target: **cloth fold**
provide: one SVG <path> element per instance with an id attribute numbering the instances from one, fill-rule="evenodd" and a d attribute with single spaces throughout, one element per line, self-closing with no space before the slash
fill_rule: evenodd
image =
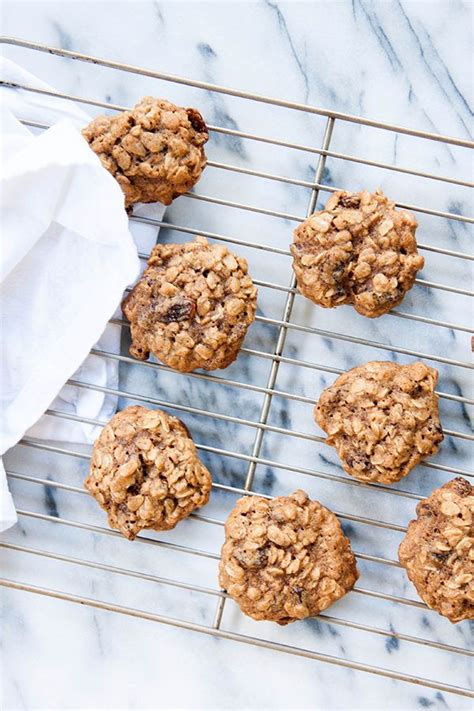
<path id="1" fill-rule="evenodd" d="M 87 356 L 94 343 L 99 351 L 120 353 L 120 326 L 106 323 L 116 313 L 125 288 L 137 278 L 140 268 L 137 250 L 148 253 L 156 242 L 157 226 L 133 222 L 131 234 L 121 189 L 83 139 L 80 130 L 91 118 L 71 102 L 3 85 L 0 92 L 1 130 L 0 218 L 1 224 L 0 286 L 2 353 L 0 370 L 2 419 L 0 433 L 0 454 L 4 453 L 27 432 L 28 436 L 80 443 L 93 442 L 99 427 L 77 421 L 75 417 L 106 422 L 115 412 L 117 401 L 115 396 L 96 390 L 65 384 L 68 379 L 113 389 L 118 387 L 118 362 L 98 355 Z M 10 61 L 1 59 L 0 74 L 3 81 L 49 91 L 50 87 Z M 2 467 L 0 471 L 0 531 L 14 523 L 14 511 Z M 162 205 L 140 206 L 138 214 L 160 220 L 165 209 Z M 48 130 L 28 129 L 20 120 L 50 125 Z M 71 419 L 43 414 L 48 408 L 71 415 Z"/>

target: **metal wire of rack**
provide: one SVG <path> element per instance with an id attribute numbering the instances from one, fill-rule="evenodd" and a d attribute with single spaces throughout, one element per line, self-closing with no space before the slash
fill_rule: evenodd
<path id="1" fill-rule="evenodd" d="M 272 352 L 244 347 L 241 358 L 251 357 L 270 364 L 264 385 L 198 372 L 188 374 L 189 379 L 206 382 L 209 388 L 221 386 L 262 395 L 258 419 L 250 419 L 161 399 L 150 394 L 95 385 L 71 380 L 70 384 L 146 404 L 170 409 L 250 429 L 252 434 L 250 453 L 243 453 L 212 445 L 196 443 L 200 452 L 243 463 L 246 467 L 242 486 L 214 482 L 213 491 L 234 495 L 255 495 L 256 470 L 261 466 L 367 492 L 375 499 L 382 492 L 416 502 L 424 497 L 407 489 L 365 484 L 339 474 L 279 461 L 265 455 L 264 443 L 267 432 L 285 437 L 324 443 L 323 437 L 272 424 L 270 414 L 275 398 L 314 405 L 314 399 L 276 387 L 281 366 L 337 375 L 343 371 L 329 364 L 302 360 L 285 354 L 285 346 L 289 332 L 323 337 L 331 340 L 428 360 L 451 368 L 472 369 L 473 365 L 465 361 L 303 324 L 292 320 L 297 290 L 294 275 L 288 286 L 264 280 L 254 280 L 258 287 L 285 295 L 280 318 L 257 316 L 257 323 L 277 330 Z M 88 63 L 130 74 L 148 77 L 268 105 L 325 117 L 326 123 L 321 146 L 315 147 L 220 126 L 209 125 L 210 132 L 312 154 L 317 160 L 313 181 L 303 180 L 209 160 L 208 165 L 218 170 L 285 183 L 311 189 L 306 215 L 314 211 L 319 194 L 338 189 L 323 183 L 324 170 L 328 157 L 430 180 L 473 188 L 474 183 L 455 177 L 435 174 L 330 150 L 335 122 L 346 122 L 464 148 L 474 148 L 474 142 L 413 129 L 188 79 L 14 38 L 1 38 L 3 44 Z M 49 560 L 63 562 L 81 569 L 94 570 L 200 594 L 216 600 L 213 622 L 208 625 L 3 577 L 0 584 L 6 587 L 156 622 L 220 638 L 257 646 L 466 697 L 474 697 L 472 690 L 439 680 L 378 666 L 300 646 L 226 629 L 222 621 L 229 596 L 217 588 L 34 547 L 4 540 L 0 548 Z M 474 657 L 472 649 L 418 636 L 323 613 L 319 616 L 325 623 L 379 637 L 398 640 L 463 657 Z M 289 251 L 270 244 L 254 242 L 181 224 L 131 215 L 131 219 L 186 234 L 202 234 L 213 240 L 288 257 Z M 105 527 L 59 516 L 20 509 L 19 517 L 120 540 L 120 534 Z M 184 198 L 297 222 L 305 217 L 193 192 Z M 139 544 L 217 562 L 219 555 L 187 544 L 170 542 L 159 537 L 140 535 L 137 540 Z M 432 615 L 421 601 L 358 586 L 352 594 L 368 601 L 379 600 L 397 605 L 400 609 L 415 608 Z M 87 494 L 82 488 L 44 477 L 11 470 L 7 472 L 11 480 L 49 488 L 75 496 Z M 28 450 L 50 453 L 87 462 L 89 453 L 26 437 L 20 444 Z M 396 310 L 390 313 L 390 319 L 421 323 L 464 333 L 471 332 L 469 326 Z M 335 511 L 341 520 L 399 533 L 407 529 L 402 525 L 370 516 Z M 12 85 L 28 92 L 47 94 L 65 100 L 117 111 L 127 107 L 60 92 L 35 89 L 27 86 Z M 124 365 L 169 372 L 168 366 L 154 362 L 138 363 L 128 356 L 95 348 L 90 352 L 97 357 Z M 474 223 L 474 218 L 417 205 L 396 203 L 415 212 L 468 224 Z M 473 290 L 418 278 L 416 283 L 428 289 L 470 297 L 474 296 Z M 419 249 L 453 259 L 472 260 L 471 254 L 421 242 Z M 387 568 L 401 568 L 397 560 L 356 550 L 357 559 Z M 472 477 L 472 472 L 428 460 L 422 466 L 435 471 Z M 440 398 L 465 408 L 474 405 L 474 400 L 459 394 L 439 391 Z M 106 424 L 50 408 L 47 415 L 92 425 Z M 224 521 L 208 516 L 203 512 L 192 516 L 202 527 L 222 527 Z M 474 440 L 472 434 L 445 428 L 446 434 L 456 440 Z M 48 126 L 25 117 L 24 124 L 43 129 Z M 128 324 L 117 317 L 110 322 L 126 329 Z"/>

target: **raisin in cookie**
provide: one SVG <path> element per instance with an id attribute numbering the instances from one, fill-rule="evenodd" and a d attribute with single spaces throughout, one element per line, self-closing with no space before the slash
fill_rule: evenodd
<path id="1" fill-rule="evenodd" d="M 235 256 L 222 245 L 210 245 L 204 237 L 198 237 L 194 242 L 182 244 L 158 244 L 153 250 L 144 274 L 122 304 L 123 313 L 131 323 L 132 344 L 129 352 L 138 359 L 147 360 L 150 351 L 160 360 L 179 371 L 188 372 L 198 368 L 209 370 L 226 367 L 236 358 L 249 326 L 255 318 L 257 292 L 247 272 L 247 263 L 245 259 Z"/>
<path id="2" fill-rule="evenodd" d="M 103 165 L 117 180 L 125 195 L 125 207 L 140 202 L 147 203 L 159 201 L 167 206 L 177 196 L 190 190 L 198 180 L 206 164 L 206 158 L 203 147 L 208 139 L 208 130 L 199 112 L 195 109 L 178 107 L 165 100 L 146 97 L 133 109 L 113 116 L 98 116 L 81 132 L 92 149 L 99 157 Z"/>
<path id="3" fill-rule="evenodd" d="M 399 548 L 399 560 L 421 597 L 428 606 L 446 617 L 453 623 L 468 619 L 474 619 L 474 487 L 466 480 L 459 476 L 436 490 L 416 506 L 417 519 L 410 522 L 407 533 Z"/>
<path id="4" fill-rule="evenodd" d="M 238 604 L 243 612 L 257 620 L 272 620 L 281 625 L 318 614 L 352 589 L 359 575 L 349 541 L 344 534 L 335 515 L 317 501 L 311 501 L 304 491 L 299 490 L 287 497 L 279 497 L 272 500 L 256 496 L 248 496 L 238 500 L 225 525 L 226 539 L 222 549 L 219 579 L 220 584 Z"/>
<path id="5" fill-rule="evenodd" d="M 117 413 L 104 428 L 94 445 L 89 473 L 84 485 L 107 513 L 110 527 L 119 530 L 126 538 L 133 540 L 142 529 L 166 530 L 174 528 L 179 521 L 188 516 L 193 510 L 206 504 L 211 490 L 211 475 L 198 458 L 194 444 L 187 429 L 180 420 L 159 410 L 152 410 L 139 406 L 131 406 Z"/>
<path id="6" fill-rule="evenodd" d="M 418 270 L 423 269 L 424 259 L 418 254 L 415 236 L 417 222 L 411 213 L 394 209 L 394 204 L 380 190 L 372 194 L 367 191 L 355 193 L 337 191 L 328 200 L 325 209 L 310 216 L 294 231 L 294 242 L 291 246 L 293 265 L 299 288 L 303 295 L 323 307 L 329 308 L 351 303 L 359 313 L 368 317 L 377 317 L 387 312 L 402 301 L 406 292 L 412 287 Z"/>
<path id="7" fill-rule="evenodd" d="M 419 362 L 406 366 L 391 362 L 379 362 L 375 361 L 352 369 L 338 377 L 334 384 L 322 392 L 314 411 L 317 424 L 328 434 L 327 444 L 335 447 L 347 473 L 362 481 L 391 484 L 403 478 L 423 458 L 436 452 L 443 437 L 438 410 L 438 397 L 434 391 L 438 376 L 437 371 Z"/>

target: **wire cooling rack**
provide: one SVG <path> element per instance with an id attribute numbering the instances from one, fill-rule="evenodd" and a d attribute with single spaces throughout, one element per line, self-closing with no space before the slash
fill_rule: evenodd
<path id="1" fill-rule="evenodd" d="M 250 623 L 237 613 L 226 615 L 226 609 L 234 604 L 216 585 L 215 570 L 219 555 L 206 549 L 213 530 L 222 538 L 222 524 L 237 495 L 262 493 L 257 477 L 258 467 L 298 477 L 298 486 L 311 478 L 336 490 L 343 485 L 369 499 L 369 512 L 377 512 L 377 496 L 382 490 L 412 505 L 424 497 L 408 488 L 365 485 L 332 470 L 320 470 L 292 463 L 283 463 L 266 455 L 266 440 L 273 435 L 284 438 L 295 452 L 302 439 L 324 444 L 324 438 L 278 424 L 272 416 L 275 400 L 309 406 L 315 399 L 277 386 L 282 368 L 287 368 L 300 377 L 320 373 L 333 377 L 343 371 L 329 363 L 316 363 L 291 356 L 285 348 L 289 333 L 302 338 L 318 337 L 349 346 L 365 346 L 373 351 L 388 350 L 397 356 L 425 359 L 448 369 L 472 369 L 471 363 L 444 355 L 425 352 L 302 323 L 294 320 L 296 285 L 293 275 L 288 286 L 265 280 L 253 279 L 260 288 L 282 297 L 280 317 L 257 316 L 255 327 L 270 329 L 275 336 L 270 350 L 244 347 L 240 358 L 251 357 L 268 368 L 257 370 L 262 376 L 261 382 L 242 381 L 221 375 L 194 373 L 184 376 L 208 389 L 224 386 L 236 397 L 239 392 L 260 396 L 257 417 L 248 419 L 228 412 L 212 411 L 169 399 L 156 398 L 149 388 L 136 392 L 123 388 L 108 388 L 70 380 L 73 385 L 117 396 L 121 401 L 164 407 L 208 423 L 215 419 L 232 428 L 244 428 L 251 433 L 249 452 L 242 453 L 211 444 L 196 443 L 202 456 L 213 456 L 240 465 L 241 484 L 213 482 L 214 495 L 222 495 L 222 517 L 210 518 L 205 511 L 194 515 L 191 524 L 199 526 L 199 536 L 171 539 L 147 532 L 132 545 L 171 554 L 170 574 L 162 575 L 114 565 L 104 561 L 91 560 L 54 550 L 57 526 L 83 536 L 94 535 L 118 545 L 121 535 L 105 527 L 80 520 L 80 498 L 76 520 L 60 516 L 54 506 L 47 513 L 20 509 L 20 520 L 41 522 L 47 526 L 44 538 L 49 549 L 31 547 L 5 537 L 0 547 L 19 556 L 66 563 L 76 570 L 82 569 L 158 586 L 160 591 L 183 591 L 187 598 L 186 615 L 173 617 L 84 595 L 31 583 L 31 577 L 26 581 L 2 578 L 0 583 L 6 587 L 160 623 L 310 659 L 466 697 L 474 697 L 470 689 L 449 683 L 442 677 L 429 678 L 405 670 L 384 668 L 325 646 L 316 638 L 300 633 L 305 645 L 298 644 L 299 636 L 274 637 L 273 628 L 263 623 Z M 209 125 L 210 134 L 306 153 L 317 160 L 313 180 L 303 180 L 209 160 L 208 166 L 245 177 L 258 178 L 310 189 L 306 215 L 313 213 L 320 193 L 338 189 L 323 182 L 327 158 L 466 188 L 474 187 L 470 181 L 338 152 L 330 149 L 335 123 L 352 124 L 466 149 L 474 147 L 471 141 L 413 129 L 192 80 L 14 38 L 2 38 L 2 44 L 90 64 L 126 75 L 145 77 L 244 100 L 252 110 L 257 104 L 319 116 L 326 121 L 320 148 L 218 125 Z M 388 644 L 409 643 L 421 648 L 422 653 L 444 653 L 450 664 L 473 656 L 472 648 L 400 631 L 392 626 L 378 626 L 345 616 L 358 606 L 349 607 L 334 606 L 332 614 L 321 614 L 318 620 L 336 630 L 343 627 L 347 634 L 365 634 L 363 648 L 373 652 L 381 637 Z M 69 497 L 85 494 L 84 488 L 40 475 L 43 454 L 87 466 L 88 452 L 61 445 L 24 438 L 20 448 L 33 454 L 26 471 L 7 471 L 12 483 L 22 483 Z M 131 219 L 185 235 L 203 234 L 209 238 L 257 252 L 289 257 L 289 250 L 272 244 L 247 240 L 184 224 L 132 215 Z M 377 601 L 394 607 L 399 617 L 409 619 L 409 610 L 422 611 L 430 621 L 435 615 L 419 599 L 364 587 L 359 583 L 349 597 L 369 607 Z M 196 192 L 182 197 L 194 200 L 299 223 L 304 217 Z M 345 527 L 356 525 L 373 527 L 373 535 L 403 534 L 406 525 L 336 510 Z M 469 334 L 470 327 L 396 309 L 389 315 L 411 327 L 410 321 Z M 170 372 L 166 366 L 154 362 L 138 363 L 128 356 L 94 348 L 93 355 L 118 362 L 121 367 L 147 369 L 150 373 Z M 44 94 L 112 111 L 129 108 L 83 96 L 13 85 L 28 92 Z M 394 559 L 361 551 L 356 551 L 358 562 L 376 566 L 382 579 L 401 567 Z M 398 202 L 398 206 L 444 220 L 473 224 L 474 219 L 454 211 L 449 212 Z M 420 250 L 448 259 L 473 260 L 472 255 L 431 243 L 420 242 Z M 427 289 L 469 297 L 474 295 L 470 289 L 419 278 L 416 283 Z M 196 593 L 211 602 L 212 618 L 208 625 L 196 621 L 194 603 Z M 445 465 L 434 460 L 422 465 L 448 479 L 453 475 L 473 476 L 462 468 Z M 474 405 L 474 401 L 458 393 L 439 391 L 440 399 L 463 409 Z M 201 569 L 208 560 L 213 566 L 214 585 L 203 586 Z M 51 416 L 98 425 L 103 423 L 74 416 L 58 410 L 48 410 Z M 455 442 L 474 439 L 471 434 L 445 427 L 445 434 Z M 48 126 L 25 117 L 24 123 L 41 129 Z M 111 319 L 126 332 L 127 324 L 121 319 Z M 192 576 L 183 575 L 188 560 Z M 288 480 L 287 491 L 297 488 Z M 192 545 L 203 540 L 203 548 Z"/>

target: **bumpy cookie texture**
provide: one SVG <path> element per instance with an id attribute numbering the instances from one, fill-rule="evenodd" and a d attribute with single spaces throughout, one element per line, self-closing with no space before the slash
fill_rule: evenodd
<path id="1" fill-rule="evenodd" d="M 159 410 L 152 410 L 139 406 L 131 406 L 116 414 L 104 428 L 94 445 L 89 473 L 84 485 L 108 514 L 108 521 L 111 528 L 117 529 L 127 538 L 133 540 L 142 529 L 166 530 L 174 528 L 179 521 L 188 516 L 193 510 L 206 504 L 211 490 L 211 475 L 198 458 L 194 444 L 186 428 L 180 420 Z"/>
<path id="2" fill-rule="evenodd" d="M 81 132 L 104 166 L 116 179 L 124 192 L 126 208 L 136 203 L 160 202 L 167 205 L 177 196 L 191 189 L 198 180 L 206 164 L 206 158 L 203 147 L 208 139 L 208 130 L 199 112 L 195 109 L 178 107 L 165 100 L 146 97 L 133 109 L 113 116 L 98 116 Z"/>
<path id="3" fill-rule="evenodd" d="M 423 458 L 436 452 L 443 437 L 438 410 L 438 397 L 434 391 L 438 376 L 437 371 L 420 362 L 405 367 L 396 363 L 375 361 L 352 369 L 338 377 L 334 384 L 323 391 L 314 411 L 316 422 L 328 435 L 327 444 L 335 447 L 347 473 L 362 481 L 391 484 L 403 478 Z"/>
<path id="4" fill-rule="evenodd" d="M 399 561 L 406 568 L 408 576 L 415 586 L 420 596 L 428 606 L 446 617 L 453 623 L 474 618 L 474 487 L 466 480 L 460 477 L 447 483 L 417 505 L 417 519 L 410 522 L 407 533 L 399 548 Z"/>
<path id="5" fill-rule="evenodd" d="M 270 500 L 255 496 L 244 497 L 238 500 L 225 525 L 226 539 L 222 549 L 219 579 L 221 587 L 231 595 L 244 613 L 257 620 L 272 620 L 281 625 L 318 614 L 352 589 L 359 575 L 348 538 L 344 535 L 336 516 L 317 501 L 311 501 L 304 491 L 299 490 L 288 496 Z"/>
<path id="6" fill-rule="evenodd" d="M 132 344 L 129 352 L 136 358 L 145 360 L 151 353 L 177 371 L 188 372 L 198 368 L 209 370 L 226 367 L 236 358 L 249 326 L 255 318 L 257 292 L 248 273 L 246 260 L 236 256 L 220 245 L 210 245 L 204 237 L 198 237 L 194 242 L 182 244 L 159 244 L 154 248 L 143 276 L 122 304 L 123 313 L 131 323 Z"/>
<path id="7" fill-rule="evenodd" d="M 418 270 L 423 269 L 424 259 L 418 254 L 415 236 L 417 222 L 411 213 L 395 209 L 394 204 L 380 190 L 372 194 L 367 191 L 355 193 L 337 191 L 328 200 L 325 209 L 310 216 L 295 231 L 291 250 L 298 286 L 303 295 L 323 307 L 330 308 L 345 304 L 352 304 L 359 313 L 368 317 L 377 317 L 387 312 L 402 301 L 406 292 L 412 287 Z"/>

